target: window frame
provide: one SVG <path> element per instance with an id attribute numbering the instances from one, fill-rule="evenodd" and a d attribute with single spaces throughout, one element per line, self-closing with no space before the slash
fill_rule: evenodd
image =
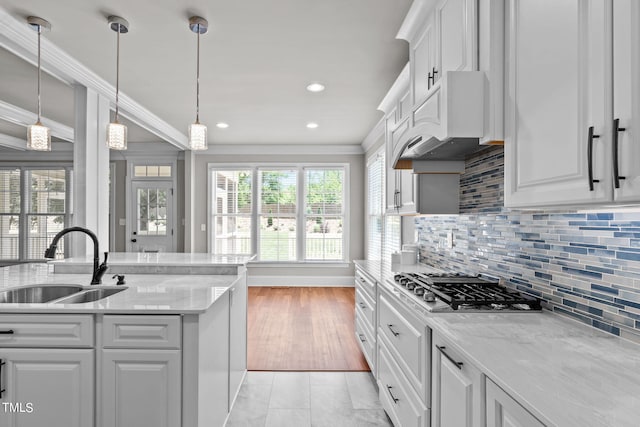
<path id="1" fill-rule="evenodd" d="M 215 219 L 213 209 L 213 188 L 215 184 L 213 171 L 251 170 L 252 176 L 252 211 L 251 216 L 252 220 L 251 241 L 252 254 L 257 255 L 254 262 L 266 266 L 282 267 L 286 265 L 297 266 L 315 264 L 343 266 L 348 265 L 350 256 L 349 238 L 350 232 L 350 164 L 345 162 L 324 162 L 320 163 L 298 162 L 290 162 L 286 163 L 208 163 L 207 220 L 208 229 L 207 238 L 207 252 L 215 255 L 214 248 Z M 342 260 L 308 260 L 304 258 L 306 241 L 305 224 L 306 192 L 305 169 L 334 169 L 341 168 L 344 174 L 343 189 L 343 195 Z M 261 170 L 297 170 L 297 178 L 296 198 L 297 202 L 295 218 L 296 222 L 296 260 L 285 261 L 259 260 L 259 200 L 260 195 L 259 172 Z"/>
<path id="2" fill-rule="evenodd" d="M 28 218 L 31 216 L 64 216 L 63 228 L 69 227 L 73 215 L 72 192 L 73 166 L 67 162 L 55 163 L 43 163 L 41 164 L 29 162 L 20 165 L 8 164 L 4 163 L 0 164 L 0 170 L 20 170 L 20 211 L 14 215 L 19 217 L 18 240 L 18 258 L 0 258 L 0 262 L 13 262 L 18 263 L 40 261 L 44 260 L 44 255 L 40 258 L 29 258 L 29 223 Z M 63 170 L 65 175 L 65 197 L 64 212 L 62 215 L 49 213 L 35 213 L 30 210 L 31 190 L 27 177 L 32 170 Z M 64 253 L 66 257 L 68 254 L 68 245 L 65 245 Z"/>

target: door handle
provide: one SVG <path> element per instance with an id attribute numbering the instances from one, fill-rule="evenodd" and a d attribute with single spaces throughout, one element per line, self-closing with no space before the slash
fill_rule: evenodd
<path id="1" fill-rule="evenodd" d="M 614 184 L 614 188 L 619 188 L 620 186 L 619 180 L 623 180 L 627 177 L 619 175 L 618 154 L 618 136 L 619 132 L 625 131 L 627 129 L 619 127 L 620 119 L 615 119 L 613 123 L 613 142 L 612 146 L 613 150 L 613 166 Z"/>
<path id="2" fill-rule="evenodd" d="M 2 366 L 6 364 L 5 363 L 1 358 L 0 361 L 0 400 L 2 397 L 2 393 L 6 391 L 6 389 L 2 387 L 1 380 L 2 382 Z"/>
<path id="3" fill-rule="evenodd" d="M 133 238 L 135 239 L 131 239 L 131 242 L 135 243 L 136 241 L 137 243 L 137 239 Z"/>
<path id="4" fill-rule="evenodd" d="M 588 148 L 587 155 L 588 167 L 588 171 L 589 191 L 594 191 L 594 183 L 601 182 L 598 180 L 593 178 L 593 139 L 601 137 L 598 135 L 594 134 L 594 128 L 592 125 L 588 130 Z"/>

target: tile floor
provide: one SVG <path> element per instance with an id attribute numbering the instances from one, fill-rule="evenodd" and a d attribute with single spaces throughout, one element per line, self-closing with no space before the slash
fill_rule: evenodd
<path id="1" fill-rule="evenodd" d="M 302 427 L 306 426 L 321 427 L 338 427 L 393 426 L 379 403 L 375 381 L 369 372 L 248 372 L 227 422 L 226 427 L 248 426 L 273 427 Z"/>

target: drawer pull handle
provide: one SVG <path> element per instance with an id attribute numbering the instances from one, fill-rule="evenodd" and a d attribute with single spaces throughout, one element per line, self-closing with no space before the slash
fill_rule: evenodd
<path id="1" fill-rule="evenodd" d="M 619 181 L 625 179 L 625 176 L 620 176 L 619 173 L 618 157 L 619 153 L 618 140 L 618 136 L 619 132 L 626 131 L 626 128 L 621 128 L 619 125 L 620 119 L 615 119 L 613 125 L 613 145 L 612 143 L 613 150 L 613 166 L 614 184 L 614 188 L 620 188 L 620 184 Z"/>
<path id="2" fill-rule="evenodd" d="M 14 330 L 10 329 L 8 330 L 0 330 L 0 334 L 9 335 L 14 334 Z"/>
<path id="3" fill-rule="evenodd" d="M 364 336 L 365 335 L 359 334 L 359 337 L 360 341 L 364 343 L 365 341 L 366 343 L 366 340 Z"/>
<path id="4" fill-rule="evenodd" d="M 364 303 L 360 302 L 358 303 L 361 308 L 366 309 L 366 305 Z"/>
<path id="5" fill-rule="evenodd" d="M 440 346 L 436 345 L 436 348 L 452 363 L 459 369 L 461 370 L 463 365 L 463 362 L 458 362 L 453 359 L 450 355 L 445 352 L 446 347 L 444 346 Z"/>
<path id="6" fill-rule="evenodd" d="M 588 174 L 589 190 L 594 192 L 594 183 L 601 182 L 597 179 L 593 179 L 593 139 L 599 138 L 599 135 L 594 134 L 594 128 L 592 125 L 588 130 L 588 146 L 587 152 L 588 170 Z"/>
<path id="7" fill-rule="evenodd" d="M 394 404 L 398 404 L 396 403 L 400 400 L 394 396 L 391 390 L 392 390 L 393 387 L 388 385 L 386 387 L 388 392 L 390 396 L 393 401 Z"/>
<path id="8" fill-rule="evenodd" d="M 392 333 L 393 335 L 397 337 L 397 336 L 401 334 L 400 333 L 394 330 L 393 327 L 395 325 L 389 324 L 387 326 Z"/>
<path id="9" fill-rule="evenodd" d="M 5 362 L 0 359 L 0 399 L 2 399 L 2 393 L 6 391 L 2 386 L 2 382 L 1 384 L 2 378 L 2 366 L 5 365 Z"/>

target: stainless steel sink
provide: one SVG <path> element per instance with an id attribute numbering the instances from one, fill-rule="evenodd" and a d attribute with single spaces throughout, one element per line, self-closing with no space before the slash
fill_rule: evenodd
<path id="1" fill-rule="evenodd" d="M 0 303 L 45 303 L 67 296 L 77 293 L 83 290 L 83 286 L 77 285 L 64 284 L 62 285 L 33 285 L 2 291 L 0 293 Z"/>
<path id="2" fill-rule="evenodd" d="M 119 288 L 95 289 L 89 290 L 71 295 L 69 297 L 60 299 L 56 303 L 66 304 L 83 303 L 93 302 L 102 299 L 123 291 L 128 287 L 117 287 Z"/>

